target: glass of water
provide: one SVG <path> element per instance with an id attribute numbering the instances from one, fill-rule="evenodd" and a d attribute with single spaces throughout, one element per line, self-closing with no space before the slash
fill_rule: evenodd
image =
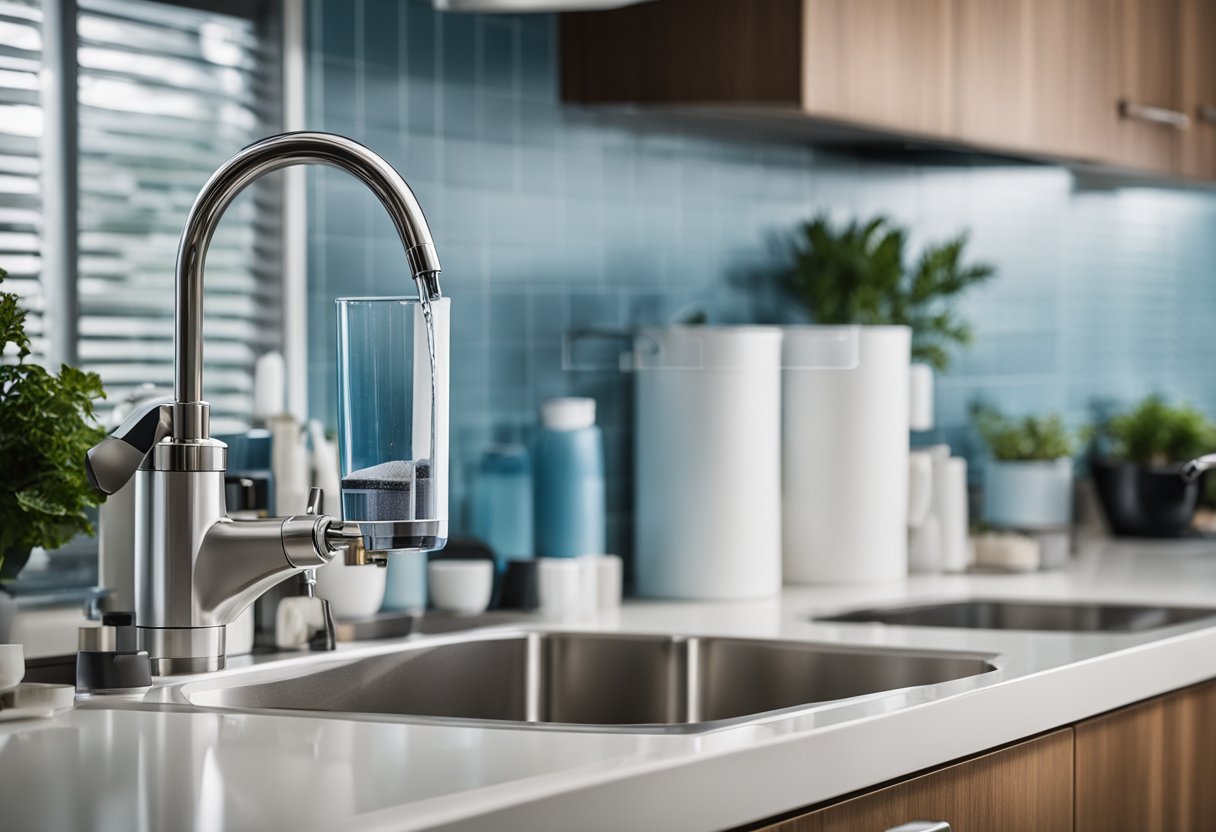
<path id="1" fill-rule="evenodd" d="M 365 297 L 337 299 L 338 345 L 338 404 L 343 520 L 360 524 L 366 548 L 373 551 L 428 550 L 442 548 L 447 538 L 448 381 L 449 377 L 449 301 L 443 298 L 424 303 L 415 297 Z"/>

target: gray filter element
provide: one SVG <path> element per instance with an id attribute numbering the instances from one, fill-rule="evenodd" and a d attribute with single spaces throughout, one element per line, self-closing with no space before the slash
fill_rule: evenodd
<path id="1" fill-rule="evenodd" d="M 394 460 L 352 472 L 341 481 L 344 493 L 359 492 L 363 503 L 360 520 L 379 521 L 412 520 L 413 516 L 415 464 L 410 460 Z M 429 493 L 429 463 L 426 467 Z"/>
<path id="2" fill-rule="evenodd" d="M 431 519 L 435 518 L 434 493 L 431 462 L 427 459 L 419 459 L 414 464 L 416 503 L 416 519 Z"/>

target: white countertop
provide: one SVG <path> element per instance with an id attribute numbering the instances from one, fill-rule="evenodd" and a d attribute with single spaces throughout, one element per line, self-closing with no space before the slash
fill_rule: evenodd
<path id="1" fill-rule="evenodd" d="M 971 597 L 1048 600 L 1100 600 L 1216 607 L 1216 541 L 1152 544 L 1090 544 L 1066 571 L 1016 576 L 980 575 L 920 577 L 883 587 L 787 589 L 778 600 L 743 603 L 630 603 L 611 618 L 580 625 L 579 629 L 786 638 L 832 643 L 953 650 L 992 655 L 999 670 L 933 698 L 915 689 L 702 734 L 663 735 L 441 726 L 392 717 L 364 719 L 209 711 L 176 705 L 91 702 L 53 720 L 0 724 L 0 829 L 17 830 L 342 829 L 384 830 L 722 829 L 787 812 L 1216 676 L 1216 626 L 1210 620 L 1139 635 L 996 632 L 811 622 L 808 616 L 874 605 Z M 377 645 L 343 645 L 343 651 L 383 650 Z"/>

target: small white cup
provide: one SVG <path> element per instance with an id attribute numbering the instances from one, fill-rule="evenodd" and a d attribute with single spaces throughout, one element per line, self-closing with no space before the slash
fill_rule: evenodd
<path id="1" fill-rule="evenodd" d="M 428 564 L 428 581 L 431 600 L 436 609 L 460 615 L 478 615 L 487 609 L 492 596 L 494 567 L 490 560 L 434 560 Z"/>
<path id="2" fill-rule="evenodd" d="M 589 611 L 587 607 L 586 576 L 589 571 L 583 562 L 578 558 L 543 558 L 538 558 L 540 612 L 546 617 L 566 620 L 575 619 Z"/>
<path id="3" fill-rule="evenodd" d="M 615 555 L 583 555 L 578 559 L 584 563 L 585 572 L 583 578 L 585 583 L 583 590 L 587 605 L 592 610 L 607 611 L 619 608 L 622 594 L 622 576 L 623 570 L 621 558 Z"/>
<path id="4" fill-rule="evenodd" d="M 20 683 L 24 676 L 25 669 L 23 645 L 18 643 L 16 644 L 0 644 L 0 692 L 4 692 L 17 687 Z"/>

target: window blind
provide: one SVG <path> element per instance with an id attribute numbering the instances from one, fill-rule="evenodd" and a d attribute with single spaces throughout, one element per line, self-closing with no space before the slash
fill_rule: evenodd
<path id="1" fill-rule="evenodd" d="M 46 349 L 43 324 L 44 298 L 41 287 L 40 227 L 41 197 L 39 185 L 42 124 L 39 85 L 42 52 L 41 25 L 42 18 L 39 0 L 0 0 L 0 267 L 9 272 L 2 289 L 19 294 L 24 307 L 28 310 L 27 323 L 35 360 L 43 359 Z"/>
<path id="2" fill-rule="evenodd" d="M 261 87 L 259 37 L 254 21 L 144 0 L 80 0 L 78 24 L 79 92 L 79 363 L 101 375 L 112 405 L 144 382 L 173 386 L 174 268 L 179 233 L 198 189 L 223 160 L 261 135 L 258 94 Z M 219 433 L 247 427 L 252 407 L 252 367 L 257 355 L 279 344 L 279 285 L 269 272 L 277 214 L 267 188 L 252 187 L 229 208 L 212 243 L 206 264 L 204 315 L 205 367 L 204 394 L 212 404 L 212 431 Z"/>

